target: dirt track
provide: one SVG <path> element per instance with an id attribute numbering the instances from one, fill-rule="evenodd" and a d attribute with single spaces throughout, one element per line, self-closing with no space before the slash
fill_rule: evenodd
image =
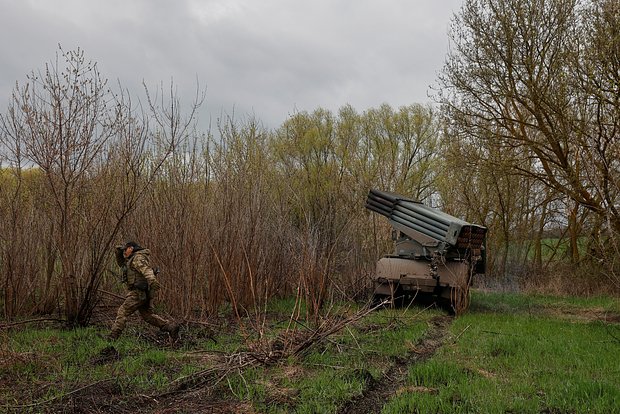
<path id="1" fill-rule="evenodd" d="M 439 316 L 431 319 L 429 329 L 426 334 L 422 337 L 411 351 L 403 357 L 395 358 L 394 362 L 386 372 L 381 379 L 367 382 L 368 387 L 361 396 L 344 405 L 339 412 L 341 414 L 356 414 L 379 413 L 385 403 L 401 389 L 405 386 L 409 366 L 429 359 L 444 343 L 449 327 L 454 318 L 447 316 Z"/>

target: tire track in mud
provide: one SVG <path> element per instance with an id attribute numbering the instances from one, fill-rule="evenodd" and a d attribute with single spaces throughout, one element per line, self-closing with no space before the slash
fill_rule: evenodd
<path id="1" fill-rule="evenodd" d="M 393 363 L 379 380 L 370 380 L 367 388 L 362 395 L 349 401 L 339 410 L 339 414 L 356 414 L 379 413 L 384 405 L 395 395 L 397 391 L 406 384 L 409 367 L 414 364 L 423 362 L 431 357 L 445 342 L 449 327 L 455 318 L 449 316 L 436 316 L 429 321 L 430 326 L 426 333 L 415 345 L 415 351 L 411 350 L 406 356 L 395 358 Z"/>

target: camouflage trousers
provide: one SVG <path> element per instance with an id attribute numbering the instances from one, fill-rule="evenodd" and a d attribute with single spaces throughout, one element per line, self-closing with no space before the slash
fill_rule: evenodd
<path id="1" fill-rule="evenodd" d="M 138 311 L 143 320 L 152 325 L 166 331 L 170 330 L 170 325 L 168 321 L 155 314 L 151 299 L 148 296 L 146 292 L 135 289 L 129 291 L 126 296 L 123 304 L 119 307 L 116 318 L 111 331 L 110 336 L 113 338 L 118 338 L 125 327 L 127 318 L 136 311 Z"/>

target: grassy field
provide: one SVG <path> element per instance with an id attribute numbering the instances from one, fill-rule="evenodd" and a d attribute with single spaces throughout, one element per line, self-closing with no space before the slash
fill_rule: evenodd
<path id="1" fill-rule="evenodd" d="M 476 412 L 497 413 L 590 413 L 611 413 L 620 411 L 620 334 L 617 302 L 610 299 L 574 299 L 486 294 L 476 294 L 470 312 L 454 321 L 451 327 L 452 338 L 426 363 L 409 367 L 408 382 L 412 387 L 425 387 L 430 391 L 409 393 L 395 398 L 385 406 L 383 413 L 421 412 L 464 413 Z"/>
<path id="2" fill-rule="evenodd" d="M 340 326 L 337 332 L 319 338 L 304 324 L 290 324 L 291 301 L 274 302 L 261 329 L 252 329 L 248 320 L 241 328 L 236 321 L 225 317 L 183 327 L 181 342 L 172 345 L 166 337 L 136 320 L 114 344 L 105 339 L 105 325 L 68 331 L 51 326 L 22 325 L 0 331 L 0 412 L 160 412 L 333 413 L 344 412 L 421 413 L 620 413 L 620 301 L 610 298 L 565 298 L 474 292 L 469 313 L 453 319 L 440 310 L 415 308 L 378 310 L 358 319 L 359 306 L 334 307 L 324 325 Z M 287 353 L 288 346 L 300 338 L 310 342 L 303 352 Z M 282 338 L 294 338 L 281 348 Z M 268 350 L 269 358 L 259 358 Z"/>

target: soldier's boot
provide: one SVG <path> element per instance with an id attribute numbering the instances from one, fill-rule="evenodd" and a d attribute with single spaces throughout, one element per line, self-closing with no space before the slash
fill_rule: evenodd
<path id="1" fill-rule="evenodd" d="M 170 322 L 163 327 L 162 330 L 168 332 L 170 337 L 174 343 L 175 342 L 179 339 L 179 334 L 180 324 L 179 324 L 175 322 Z"/>

